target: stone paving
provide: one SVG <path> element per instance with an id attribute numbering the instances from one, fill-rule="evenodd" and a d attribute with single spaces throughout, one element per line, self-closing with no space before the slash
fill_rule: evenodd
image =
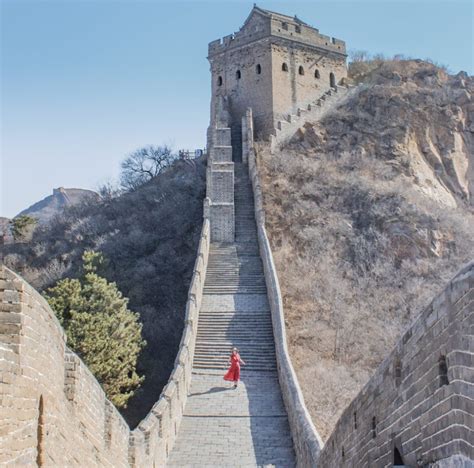
<path id="1" fill-rule="evenodd" d="M 207 466 L 218 467 L 256 466 L 271 465 L 278 467 L 294 467 L 294 455 L 287 417 L 281 398 L 276 372 L 243 372 L 242 379 L 238 388 L 234 389 L 222 379 L 222 373 L 204 374 L 193 374 L 191 390 L 179 432 L 177 441 L 168 462 L 169 467 Z"/>

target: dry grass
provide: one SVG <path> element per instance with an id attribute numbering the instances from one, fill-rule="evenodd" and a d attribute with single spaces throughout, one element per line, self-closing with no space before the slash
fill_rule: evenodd
<path id="1" fill-rule="evenodd" d="M 375 75 L 376 84 L 368 88 L 323 122 L 306 127 L 306 132 L 277 154 L 271 155 L 264 144 L 258 148 L 258 160 L 264 193 L 267 227 L 271 241 L 282 289 L 291 355 L 312 417 L 323 438 L 327 438 L 339 416 L 391 349 L 404 329 L 463 264 L 471 259 L 473 247 L 474 218 L 464 193 L 453 189 L 450 194 L 458 206 L 449 208 L 436 196 L 428 196 L 420 190 L 413 172 L 408 134 L 417 139 L 421 108 L 410 109 L 413 101 L 397 100 L 398 93 L 407 91 L 382 84 Z M 377 98 L 381 93 L 393 98 L 391 107 L 386 110 L 392 115 L 402 114 L 404 118 L 390 119 L 389 142 L 387 146 L 387 126 L 377 121 L 384 117 Z M 424 92 L 420 85 L 416 89 L 409 76 L 406 80 L 412 94 Z M 371 114 L 360 117 L 360 108 L 365 113 L 364 104 L 372 99 Z M 440 151 L 446 141 L 432 141 L 433 151 Z M 458 153 L 472 164 L 472 152 Z M 452 126 L 449 115 L 440 125 Z M 414 74 L 421 75 L 416 66 L 411 67 Z M 357 140 L 356 146 L 346 138 Z"/>

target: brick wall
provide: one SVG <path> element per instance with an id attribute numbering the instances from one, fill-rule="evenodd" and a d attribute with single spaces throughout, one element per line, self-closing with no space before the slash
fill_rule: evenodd
<path id="1" fill-rule="evenodd" d="M 295 114 L 299 106 L 303 108 L 322 95 L 331 88 L 330 75 L 332 73 L 337 84 L 347 76 L 345 59 L 326 56 L 313 50 L 299 46 L 293 46 L 289 44 L 273 44 L 271 49 L 272 61 L 272 72 L 273 80 L 272 84 L 273 92 L 276 97 L 273 103 L 273 127 L 275 127 L 275 122 L 282 119 L 289 113 Z M 282 70 L 284 63 L 288 71 Z"/>
<path id="2" fill-rule="evenodd" d="M 253 43 L 238 49 L 233 49 L 221 55 L 214 57 L 211 61 L 211 91 L 213 100 L 218 96 L 227 96 L 229 100 L 229 106 L 232 122 L 239 122 L 249 106 L 253 108 L 255 121 L 259 130 L 270 130 L 273 116 L 272 109 L 274 97 L 272 91 L 272 72 L 270 46 L 270 42 L 263 41 L 259 43 Z M 219 78 L 222 78 L 222 84 L 220 84 Z"/>
<path id="3" fill-rule="evenodd" d="M 471 467 L 474 455 L 474 262 L 459 272 L 440 295 L 436 297 L 407 331 L 367 384 L 344 412 L 322 452 L 318 466 L 322 468 L 329 467 L 389 467 L 394 464 L 396 450 L 407 466 Z"/>
<path id="4" fill-rule="evenodd" d="M 159 399 L 145 419 L 132 432 L 116 409 L 107 399 L 100 385 L 77 355 L 67 348 L 65 335 L 54 313 L 42 296 L 17 275 L 4 267 L 0 268 L 0 465 L 77 466 L 163 466 L 176 436 L 190 383 L 198 314 L 206 271 L 210 237 L 209 220 L 205 218 L 186 309 L 185 328 L 173 372 Z"/>

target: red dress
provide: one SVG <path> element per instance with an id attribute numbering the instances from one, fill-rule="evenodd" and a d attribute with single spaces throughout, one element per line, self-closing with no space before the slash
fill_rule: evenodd
<path id="1" fill-rule="evenodd" d="M 224 380 L 237 382 L 240 378 L 240 355 L 238 354 L 232 354 L 230 360 L 231 358 L 231 364 L 229 369 L 225 375 Z"/>

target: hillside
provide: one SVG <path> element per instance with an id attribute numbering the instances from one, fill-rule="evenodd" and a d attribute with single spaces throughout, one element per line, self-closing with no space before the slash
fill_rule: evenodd
<path id="1" fill-rule="evenodd" d="M 264 144 L 258 152 L 267 223 L 283 294 L 290 350 L 309 410 L 320 433 L 326 439 L 342 411 L 357 393 L 392 347 L 403 330 L 463 264 L 471 259 L 474 246 L 474 104 L 471 98 L 474 88 L 474 79 L 463 73 L 453 76 L 429 63 L 418 61 L 390 61 L 363 68 L 356 80 L 362 82 L 338 108 L 330 112 L 319 122 L 305 124 L 285 148 L 272 155 Z"/>
<path id="2" fill-rule="evenodd" d="M 56 215 L 61 214 L 64 209 L 69 206 L 78 204 L 88 199 L 97 200 L 98 196 L 94 191 L 74 188 L 66 188 L 60 187 L 53 190 L 53 194 L 48 196 L 24 210 L 20 212 L 17 216 L 28 215 L 37 219 L 40 225 L 48 222 Z"/>
<path id="3" fill-rule="evenodd" d="M 4 217 L 0 217 L 0 233 L 5 233 L 8 227 L 10 220 L 9 218 Z"/>
<path id="4" fill-rule="evenodd" d="M 109 262 L 102 273 L 109 281 L 115 281 L 123 294 L 130 299 L 129 309 L 140 313 L 147 345 L 139 360 L 139 373 L 145 375 L 145 382 L 123 413 L 132 427 L 144 417 L 156 401 L 172 370 L 182 332 L 188 286 L 191 278 L 202 222 L 202 203 L 205 191 L 205 161 L 201 158 L 193 161 L 177 161 L 156 178 L 136 190 L 117 197 L 89 198 L 80 204 L 68 206 L 61 215 L 36 229 L 30 242 L 3 246 L 4 263 L 22 276 L 40 291 L 67 276 L 77 276 L 81 255 L 86 248 L 102 251 Z"/>

